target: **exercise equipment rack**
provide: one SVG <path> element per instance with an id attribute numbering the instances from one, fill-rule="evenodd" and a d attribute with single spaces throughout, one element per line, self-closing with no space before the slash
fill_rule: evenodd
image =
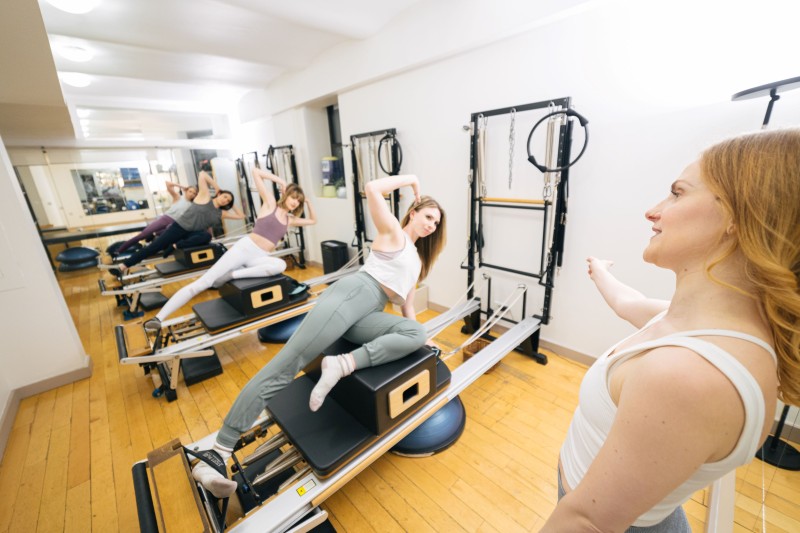
<path id="1" fill-rule="evenodd" d="M 467 270 L 468 297 L 473 297 L 476 269 L 485 267 L 536 279 L 544 289 L 544 300 L 541 314 L 531 315 L 545 326 L 549 322 L 556 269 L 562 265 L 565 234 L 571 146 L 574 120 L 566 120 L 559 125 L 557 153 L 557 167 L 562 167 L 556 190 L 555 206 L 550 199 L 535 200 L 483 197 L 478 179 L 479 151 L 478 141 L 479 121 L 495 116 L 509 115 L 529 111 L 559 109 L 565 111 L 571 109 L 571 97 L 560 98 L 472 113 L 470 127 L 464 127 L 471 132 L 469 185 L 470 185 L 468 250 L 466 265 L 462 264 L 462 268 Z M 549 229 L 547 223 L 543 224 L 543 238 L 538 272 L 525 271 L 487 262 L 484 258 L 482 237 L 484 212 L 488 208 L 496 208 L 543 211 L 545 222 L 551 210 L 555 208 L 554 226 Z M 539 340 L 540 330 L 538 327 L 531 336 L 523 340 L 516 350 L 535 359 L 540 364 L 547 364 L 547 356 L 539 352 Z M 486 309 L 481 309 L 466 318 L 462 332 L 473 333 L 479 329 L 481 315 L 492 316 L 491 297 L 491 280 L 489 280 Z M 522 316 L 526 317 L 527 295 L 522 300 Z M 548 230 L 553 233 L 549 249 L 547 236 Z M 487 333 L 482 336 L 493 341 L 493 336 Z M 511 318 L 504 318 L 507 322 L 516 323 Z"/>

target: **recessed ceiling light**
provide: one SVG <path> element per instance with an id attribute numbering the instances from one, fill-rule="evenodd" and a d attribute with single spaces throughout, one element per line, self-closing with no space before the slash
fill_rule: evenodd
<path id="1" fill-rule="evenodd" d="M 87 108 L 77 108 L 76 113 L 79 118 L 84 119 L 88 117 L 92 114 L 92 110 Z"/>
<path id="2" fill-rule="evenodd" d="M 99 5 L 100 0 L 46 0 L 53 6 L 63 11 L 74 14 L 84 14 L 89 12 Z"/>
<path id="3" fill-rule="evenodd" d="M 86 62 L 90 60 L 94 57 L 94 53 L 90 49 L 76 45 L 56 45 L 55 49 L 59 55 L 71 61 L 78 62 Z"/>
<path id="4" fill-rule="evenodd" d="M 81 88 L 86 87 L 91 84 L 91 77 L 87 74 L 75 72 L 59 72 L 58 75 L 62 82 L 73 87 Z"/>

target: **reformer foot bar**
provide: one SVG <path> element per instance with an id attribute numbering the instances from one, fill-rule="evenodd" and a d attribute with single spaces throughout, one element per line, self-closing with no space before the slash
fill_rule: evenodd
<path id="1" fill-rule="evenodd" d="M 257 312 L 249 316 L 234 314 L 232 323 L 229 328 L 219 322 L 219 318 L 214 316 L 221 304 L 214 300 L 193 306 L 194 313 L 166 320 L 162 324 L 162 331 L 152 340 L 139 322 L 115 326 L 115 338 L 120 364 L 135 364 L 144 367 L 146 374 L 151 374 L 155 385 L 154 398 L 165 394 L 169 402 L 177 398 L 177 386 L 182 367 L 185 376 L 189 368 L 191 374 L 199 374 L 201 378 L 192 380 L 186 379 L 188 385 L 221 373 L 221 366 L 212 347 L 216 345 L 265 326 L 275 324 L 307 312 L 316 304 L 316 299 L 308 299 L 308 292 L 294 296 L 286 294 L 285 305 L 275 305 L 270 299 L 274 293 L 268 287 L 264 294 L 258 295 L 259 301 L 267 303 L 266 314 Z M 355 272 L 359 269 L 355 267 L 314 278 L 300 284 L 308 288 L 330 283 Z M 269 278 L 249 278 L 233 281 L 243 285 L 286 277 L 280 275 Z M 205 324 L 214 322 L 219 328 L 210 332 Z M 280 292 L 287 292 L 284 285 Z M 205 361 L 197 358 L 210 358 Z"/>
<path id="2" fill-rule="evenodd" d="M 329 475 L 319 473 L 301 450 L 310 448 L 323 449 L 328 446 L 344 449 L 352 448 L 353 439 L 365 439 L 364 435 L 349 436 L 345 430 L 323 437 L 310 429 L 289 435 L 285 432 L 275 434 L 257 447 L 252 455 L 240 459 L 234 454 L 234 478 L 241 486 L 234 497 L 241 506 L 239 513 L 226 516 L 229 524 L 219 507 L 220 502 L 192 480 L 187 455 L 176 441 L 153 452 L 154 456 L 134 464 L 132 472 L 141 532 L 186 530 L 185 523 L 202 524 L 205 531 L 263 532 L 306 531 L 325 519 L 325 513 L 317 507 L 465 389 L 539 328 L 542 322 L 532 317 L 518 323 L 495 341 L 450 373 L 434 355 L 438 367 L 444 367 L 450 381 L 417 405 L 410 407 L 406 417 L 380 434 L 366 437 L 369 442 L 334 467 Z M 297 379 L 303 404 L 298 407 L 287 406 L 289 399 L 299 395 L 295 391 L 284 398 L 284 390 L 267 403 L 267 417 L 260 419 L 240 441 L 239 449 L 267 436 L 267 431 L 272 424 L 284 431 L 283 424 L 298 424 L 298 418 L 314 418 L 314 414 L 308 411 L 306 389 L 313 385 L 305 375 Z M 171 478 L 167 478 L 168 488 L 181 484 L 180 492 L 170 491 L 169 499 L 158 496 L 167 492 L 159 487 L 164 476 L 158 473 L 158 451 L 165 448 L 178 458 L 172 461 L 179 467 Z M 211 449 L 216 438 L 214 433 L 186 447 L 190 452 Z M 470 300 L 453 314 L 472 312 L 480 306 L 477 300 Z M 330 395 L 322 409 L 329 404 L 336 413 L 347 410 Z M 442 326 L 445 321 L 426 323 L 429 333 Z M 415 353 L 408 357 L 413 365 L 427 356 Z M 273 410 L 292 417 L 288 422 L 275 416 Z M 388 393 L 407 390 L 408 386 L 404 383 Z M 178 506 L 177 501 L 187 501 L 190 505 Z M 190 530 L 203 530 L 199 525 Z"/>
<path id="3" fill-rule="evenodd" d="M 122 280 L 140 279 L 140 281 L 109 288 L 104 279 L 98 279 L 101 296 L 115 296 L 118 307 L 128 307 L 122 312 L 125 320 L 142 317 L 145 311 L 162 307 L 167 300 L 161 293 L 162 287 L 168 284 L 194 279 L 203 275 L 211 266 L 187 270 L 180 270 L 176 268 L 163 268 L 157 271 L 157 267 L 166 264 L 161 262 L 155 269 L 148 269 L 143 273 L 134 273 L 130 275 L 123 276 Z M 274 251 L 270 255 L 274 257 L 280 257 L 301 252 L 301 248 L 293 247 Z"/>

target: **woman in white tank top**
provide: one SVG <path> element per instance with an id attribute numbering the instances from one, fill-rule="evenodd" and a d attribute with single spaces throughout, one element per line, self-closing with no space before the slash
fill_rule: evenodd
<path id="1" fill-rule="evenodd" d="M 281 350 L 243 388 L 224 420 L 213 449 L 224 465 L 241 435 L 250 428 L 266 405 L 268 400 L 290 383 L 294 377 L 325 349 L 341 337 L 359 346 L 350 353 L 327 356 L 322 359 L 322 373 L 309 398 L 310 411 L 317 411 L 330 391 L 340 379 L 357 369 L 384 364 L 405 356 L 422 347 L 427 340 L 424 326 L 415 320 L 414 294 L 417 281 L 424 279 L 444 245 L 446 233 L 445 211 L 430 197 L 420 196 L 418 177 L 410 175 L 386 177 L 369 182 L 365 188 L 368 208 L 377 231 L 370 256 L 362 270 L 339 280 L 325 291 Z M 217 497 L 224 497 L 236 490 L 236 482 L 227 479 L 201 460 L 193 469 L 193 477 Z M 411 187 L 415 200 L 401 222 L 389 211 L 384 196 L 401 187 Z M 402 302 L 402 317 L 383 311 L 389 299 Z"/>
<path id="2" fill-rule="evenodd" d="M 609 272 L 611 262 L 589 257 L 589 274 L 607 303 L 619 316 L 641 329 L 605 353 L 588 371 L 581 387 L 579 403 L 560 456 L 559 477 L 565 494 L 541 531 L 624 531 L 633 525 L 632 531 L 690 531 L 680 506 L 696 490 L 751 460 L 771 428 L 778 395 L 789 404 L 800 405 L 800 206 L 800 129 L 753 133 L 726 140 L 706 150 L 672 185 L 667 198 L 644 213 L 654 232 L 643 254 L 645 261 L 675 272 L 676 284 L 672 301 L 652 300 L 615 279 Z"/>

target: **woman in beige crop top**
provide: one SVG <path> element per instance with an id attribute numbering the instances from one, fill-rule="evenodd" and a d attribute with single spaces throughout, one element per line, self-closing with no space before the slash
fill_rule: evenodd
<path id="1" fill-rule="evenodd" d="M 151 331 L 159 331 L 163 321 L 197 295 L 213 286 L 218 288 L 232 279 L 273 276 L 282 273 L 287 265 L 282 259 L 270 255 L 290 226 L 309 226 L 316 223 L 316 215 L 312 203 L 306 199 L 302 189 L 294 184 L 287 185 L 286 181 L 273 174 L 254 167 L 254 178 L 262 203 L 258 215 L 258 220 L 270 218 L 272 223 L 280 227 L 280 231 L 271 231 L 275 242 L 254 232 L 240 239 L 201 277 L 177 291 L 154 317 L 145 322 L 144 328 Z M 276 201 L 271 185 L 274 181 L 281 191 L 280 199 Z M 301 218 L 305 203 L 308 213 L 307 217 Z"/>
<path id="2" fill-rule="evenodd" d="M 789 404 L 800 405 L 800 189 L 800 129 L 786 129 L 747 134 L 720 142 L 702 153 L 699 160 L 689 165 L 672 185 L 668 197 L 644 213 L 654 232 L 643 254 L 645 261 L 674 272 L 677 280 L 671 301 L 652 300 L 615 279 L 609 272 L 610 262 L 589 258 L 589 274 L 606 301 L 617 314 L 639 328 L 665 310 L 664 316 L 617 346 L 609 356 L 639 344 L 682 332 L 713 329 L 740 332 L 756 341 L 721 335 L 697 336 L 726 352 L 742 372 L 762 395 L 765 415 L 748 435 L 743 434 L 746 413 L 741 395 L 729 379 L 715 366 L 688 347 L 662 345 L 644 351 L 615 365 L 606 386 L 616 410 L 607 436 L 577 485 L 570 487 L 562 475 L 565 494 L 541 531 L 602 532 L 624 531 L 689 480 L 701 467 L 729 458 L 742 438 L 763 443 L 772 424 L 778 395 Z M 685 531 L 685 525 L 658 529 L 659 523 L 635 531 Z M 772 356 L 761 340 L 777 352 L 777 370 Z"/>

